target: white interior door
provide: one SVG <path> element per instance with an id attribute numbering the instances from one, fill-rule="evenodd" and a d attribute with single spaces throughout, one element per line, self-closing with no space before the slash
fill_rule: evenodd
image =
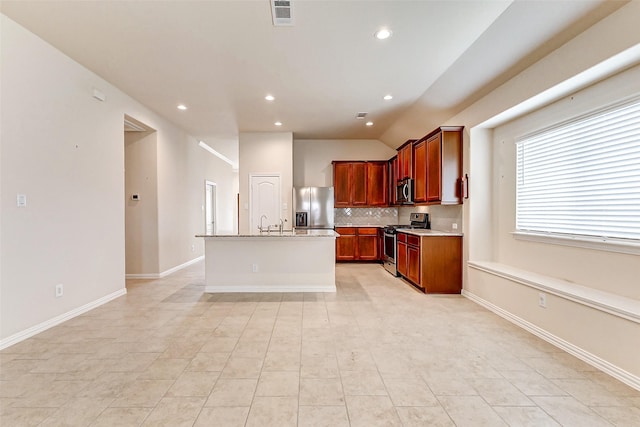
<path id="1" fill-rule="evenodd" d="M 250 229 L 252 233 L 259 233 L 259 226 L 262 224 L 265 229 L 269 225 L 274 226 L 280 223 L 281 202 L 280 187 L 280 175 L 251 175 L 250 178 Z"/>
<path id="2" fill-rule="evenodd" d="M 210 181 L 206 181 L 205 186 L 205 234 L 210 235 L 216 234 L 216 184 Z"/>

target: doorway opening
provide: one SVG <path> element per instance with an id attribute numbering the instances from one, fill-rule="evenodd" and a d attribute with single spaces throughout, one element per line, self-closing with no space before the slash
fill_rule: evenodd
<path id="1" fill-rule="evenodd" d="M 159 273 L 157 191 L 157 131 L 130 116 L 124 115 L 124 154 L 125 238 L 125 273 L 127 278 L 136 278 L 155 277 Z"/>
<path id="2" fill-rule="evenodd" d="M 217 200 L 217 187 L 216 183 L 207 180 L 205 183 L 205 235 L 213 235 L 217 234 L 216 212 Z"/>

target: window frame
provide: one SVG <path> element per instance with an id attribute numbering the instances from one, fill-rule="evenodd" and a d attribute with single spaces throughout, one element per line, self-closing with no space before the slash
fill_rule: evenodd
<path id="1" fill-rule="evenodd" d="M 559 131 L 594 118 L 605 115 L 615 110 L 631 105 L 640 105 L 640 95 L 637 94 L 605 105 L 563 121 L 516 138 L 515 143 L 516 147 L 515 160 L 515 205 L 514 230 L 511 234 L 516 240 L 520 240 L 592 249 L 631 254 L 640 255 L 640 239 L 633 237 L 626 238 L 589 235 L 518 228 L 519 194 L 519 188 L 521 180 L 520 170 L 521 162 L 518 152 L 518 144 L 522 144 L 528 139 L 539 137 L 545 134 Z"/>

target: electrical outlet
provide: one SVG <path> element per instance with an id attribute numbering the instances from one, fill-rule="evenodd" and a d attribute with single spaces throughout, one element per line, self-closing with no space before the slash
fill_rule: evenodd
<path id="1" fill-rule="evenodd" d="M 452 229 L 455 230 L 459 229 L 458 228 L 458 224 L 457 223 L 453 223 L 452 225 Z"/>
<path id="2" fill-rule="evenodd" d="M 258 271 L 258 264 L 253 264 L 252 267 L 252 271 L 253 273 L 257 273 Z"/>
<path id="3" fill-rule="evenodd" d="M 540 307 L 545 308 L 547 307 L 546 293 L 539 293 L 539 298 L 538 302 Z"/>
<path id="4" fill-rule="evenodd" d="M 58 297 L 62 297 L 64 292 L 63 285 L 64 284 L 57 284 L 55 288 L 55 296 Z"/>

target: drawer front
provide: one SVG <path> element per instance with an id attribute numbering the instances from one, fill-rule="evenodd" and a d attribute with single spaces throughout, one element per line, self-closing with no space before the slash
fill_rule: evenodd
<path id="1" fill-rule="evenodd" d="M 378 233 L 378 229 L 376 228 L 369 228 L 361 227 L 359 228 L 358 229 L 358 234 L 361 235 L 377 235 Z"/>
<path id="2" fill-rule="evenodd" d="M 402 233 L 398 233 L 397 236 L 397 241 L 400 242 L 407 243 L 407 234 Z"/>
<path id="3" fill-rule="evenodd" d="M 341 235 L 355 235 L 356 233 L 356 229 L 353 227 L 336 227 L 336 232 Z"/>
<path id="4" fill-rule="evenodd" d="M 407 243 L 410 245 L 419 246 L 420 244 L 420 238 L 419 236 L 411 235 L 407 235 Z"/>

